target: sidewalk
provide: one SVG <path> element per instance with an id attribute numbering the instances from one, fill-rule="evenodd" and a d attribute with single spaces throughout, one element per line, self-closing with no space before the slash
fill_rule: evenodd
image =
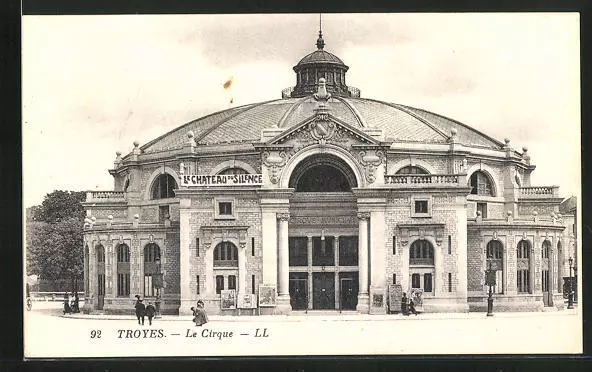
<path id="1" fill-rule="evenodd" d="M 527 312 L 504 312 L 494 313 L 494 317 L 487 317 L 485 312 L 457 313 L 422 313 L 416 316 L 414 315 L 406 316 L 399 314 L 373 315 L 368 314 L 344 313 L 326 314 L 326 311 L 319 315 L 313 312 L 305 313 L 295 313 L 288 315 L 263 315 L 259 316 L 245 315 L 237 316 L 209 315 L 208 317 L 211 322 L 298 322 L 310 320 L 319 321 L 362 321 L 425 320 L 460 319 L 485 319 L 525 317 L 530 318 L 535 317 L 556 316 L 560 315 L 567 316 L 575 316 L 577 313 L 577 309 L 566 310 L 559 311 Z M 80 314 L 58 315 L 61 317 L 66 318 L 96 320 L 137 320 L 134 315 L 89 314 Z M 157 321 L 168 321 L 191 322 L 193 317 L 190 315 L 162 315 Z"/>

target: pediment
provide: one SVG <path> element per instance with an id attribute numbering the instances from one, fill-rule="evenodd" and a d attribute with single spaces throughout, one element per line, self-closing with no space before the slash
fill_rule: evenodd
<path id="1" fill-rule="evenodd" d="M 317 113 L 267 141 L 262 145 L 267 146 L 288 146 L 292 145 L 298 147 L 303 144 L 325 144 L 332 143 L 344 147 L 348 147 L 352 145 L 383 146 L 386 144 L 365 132 L 361 129 L 344 122 L 328 113 Z"/>

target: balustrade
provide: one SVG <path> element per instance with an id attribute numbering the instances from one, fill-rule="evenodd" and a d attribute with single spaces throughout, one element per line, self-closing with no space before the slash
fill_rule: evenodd
<path id="1" fill-rule="evenodd" d="M 441 174 L 430 174 L 426 175 L 385 175 L 385 184 L 411 185 L 409 186 L 424 185 L 459 185 L 459 175 Z"/>
<path id="2" fill-rule="evenodd" d="M 125 201 L 125 193 L 122 191 L 87 191 L 86 201 Z"/>

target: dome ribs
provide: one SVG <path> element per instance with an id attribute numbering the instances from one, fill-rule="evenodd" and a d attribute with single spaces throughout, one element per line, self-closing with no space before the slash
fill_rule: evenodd
<path id="1" fill-rule="evenodd" d="M 335 98 L 342 102 L 352 113 L 362 128 L 364 128 L 368 127 L 365 121 L 357 109 L 349 102 L 344 98 L 336 96 Z"/>
<path id="2" fill-rule="evenodd" d="M 275 100 L 271 100 L 253 104 L 239 111 L 219 122 L 200 134 L 195 140 L 198 144 L 208 135 L 223 124 L 227 122 L 240 114 L 255 108 L 266 104 L 271 102 L 278 101 L 278 99 L 273 99 Z"/>

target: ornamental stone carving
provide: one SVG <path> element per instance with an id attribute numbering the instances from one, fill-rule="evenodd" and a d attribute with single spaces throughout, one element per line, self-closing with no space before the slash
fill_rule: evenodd
<path id="1" fill-rule="evenodd" d="M 277 184 L 279 181 L 279 176 L 289 157 L 285 150 L 276 150 L 274 151 L 267 151 L 263 152 L 262 157 L 263 164 L 268 168 L 270 180 L 273 184 Z"/>
<path id="2" fill-rule="evenodd" d="M 358 160 L 360 164 L 364 167 L 364 171 L 367 182 L 371 184 L 376 180 L 375 172 L 377 167 L 382 164 L 385 157 L 383 150 L 363 150 L 358 153 Z"/>
<path id="3" fill-rule="evenodd" d="M 278 213 L 277 215 L 277 219 L 282 222 L 288 222 L 290 219 L 290 214 L 288 213 Z"/>
<path id="4" fill-rule="evenodd" d="M 357 213 L 357 218 L 360 220 L 369 220 L 370 216 L 370 213 L 368 212 L 361 212 Z"/>

